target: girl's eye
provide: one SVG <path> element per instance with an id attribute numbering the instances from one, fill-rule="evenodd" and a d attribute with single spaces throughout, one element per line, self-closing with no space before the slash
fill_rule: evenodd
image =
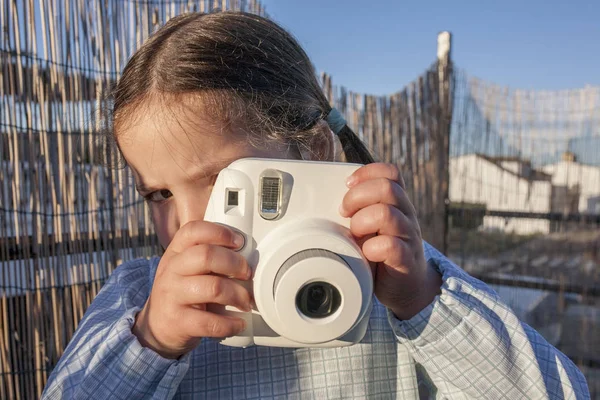
<path id="1" fill-rule="evenodd" d="M 168 190 L 164 189 L 163 190 L 159 190 L 151 193 L 143 197 L 148 201 L 150 202 L 154 202 L 158 203 L 166 200 L 171 197 L 172 197 L 172 193 Z"/>

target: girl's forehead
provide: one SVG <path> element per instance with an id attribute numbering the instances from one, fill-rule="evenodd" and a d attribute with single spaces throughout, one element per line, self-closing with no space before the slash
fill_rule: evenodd
<path id="1" fill-rule="evenodd" d="M 116 137 L 120 147 L 139 146 L 143 147 L 147 145 L 158 146 L 164 146 L 184 154 L 189 153 L 196 153 L 201 149 L 203 153 L 218 149 L 226 143 L 244 142 L 245 137 L 244 133 L 234 127 L 234 125 L 210 116 L 204 111 L 204 107 L 200 106 L 194 109 L 183 105 L 171 105 L 164 102 L 156 103 L 141 107 L 126 121 L 119 121 Z"/>
<path id="2" fill-rule="evenodd" d="M 236 156 L 239 140 L 236 135 L 224 129 L 215 128 L 214 124 L 203 124 L 189 120 L 189 118 L 178 118 L 157 110 L 155 114 L 150 113 L 144 118 L 139 118 L 137 122 L 131 124 L 116 137 L 122 153 L 130 167 L 143 177 L 149 177 L 166 174 L 172 174 L 180 170 L 205 169 L 206 165 L 220 159 Z"/>
<path id="3" fill-rule="evenodd" d="M 270 142 L 267 147 L 256 148 L 252 145 L 246 132 L 232 124 L 210 119 L 200 113 L 195 115 L 187 110 L 182 112 L 179 108 L 170 107 L 159 109 L 148 109 L 144 116 L 136 118 L 135 123 L 123 124 L 117 136 L 117 142 L 128 164 L 136 173 L 145 178 L 157 175 L 163 175 L 183 171 L 196 170 L 210 172 L 215 165 L 227 164 L 243 157 L 287 158 L 287 145 Z"/>

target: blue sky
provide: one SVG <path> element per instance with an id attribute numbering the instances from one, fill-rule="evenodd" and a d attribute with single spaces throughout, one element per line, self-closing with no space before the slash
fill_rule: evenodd
<path id="1" fill-rule="evenodd" d="M 436 57 L 437 33 L 448 29 L 453 35 L 453 56 L 455 63 L 472 75 L 502 85 L 526 89 L 565 89 L 582 87 L 587 84 L 600 85 L 600 0 L 525 0 L 481 1 L 361 0 L 262 0 L 270 16 L 294 34 L 305 48 L 318 70 L 330 73 L 334 82 L 360 93 L 389 94 L 401 89 L 432 63 Z"/>

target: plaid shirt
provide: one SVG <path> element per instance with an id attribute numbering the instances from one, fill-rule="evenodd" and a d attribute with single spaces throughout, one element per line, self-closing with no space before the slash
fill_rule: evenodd
<path id="1" fill-rule="evenodd" d="M 300 349 L 262 347 L 234 348 L 221 345 L 212 340 L 203 340 L 197 349 L 177 360 L 165 359 L 150 349 L 142 347 L 131 331 L 135 316 L 148 298 L 159 259 L 135 260 L 117 268 L 89 308 L 76 333 L 50 377 L 42 399 L 126 399 L 143 398 L 164 399 L 177 398 L 192 399 L 415 399 L 424 397 L 457 399 L 480 398 L 537 399 L 541 398 L 580 399 L 590 398 L 585 378 L 568 358 L 549 344 L 534 330 L 520 321 L 489 287 L 470 276 L 426 243 L 426 256 L 443 275 L 442 294 L 411 320 L 401 321 L 376 300 L 366 335 L 361 343 L 344 348 Z"/>

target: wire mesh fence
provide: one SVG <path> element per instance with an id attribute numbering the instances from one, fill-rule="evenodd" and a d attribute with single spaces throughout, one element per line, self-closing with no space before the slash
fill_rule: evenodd
<path id="1" fill-rule="evenodd" d="M 563 352 L 580 364 L 586 373 L 593 395 L 600 396 L 600 216 L 600 87 L 595 87 L 558 91 L 513 90 L 474 78 L 462 70 L 455 70 L 454 106 L 450 142 L 449 238 L 448 254 L 470 273 L 496 286 L 500 293 L 524 321 L 532 325 Z"/>

